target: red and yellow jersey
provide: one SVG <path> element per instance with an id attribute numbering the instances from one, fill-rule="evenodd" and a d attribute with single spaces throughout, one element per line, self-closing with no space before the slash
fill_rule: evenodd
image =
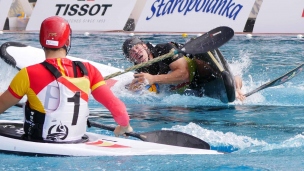
<path id="1" fill-rule="evenodd" d="M 28 101 L 31 109 L 36 110 L 42 113 L 46 113 L 45 109 L 52 111 L 56 109 L 59 103 L 59 99 L 58 86 L 56 82 L 56 78 L 41 64 L 37 64 L 21 69 L 13 79 L 9 87 L 9 90 L 11 94 L 20 99 L 25 95 L 27 95 Z M 45 61 L 56 67 L 63 76 L 74 77 L 73 67 L 72 60 L 65 58 L 52 58 Z M 106 84 L 102 76 L 98 70 L 94 66 L 87 62 L 82 62 L 85 66 L 88 72 L 88 78 L 90 82 L 90 88 L 92 92 L 97 88 Z M 77 66 L 77 77 L 82 76 L 79 68 Z M 45 99 L 44 103 L 38 99 Z M 44 94 L 39 92 L 44 91 Z"/>

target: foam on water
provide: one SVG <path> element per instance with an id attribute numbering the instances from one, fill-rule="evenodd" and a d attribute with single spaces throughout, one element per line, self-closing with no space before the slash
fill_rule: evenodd
<path id="1" fill-rule="evenodd" d="M 231 152 L 242 149 L 251 148 L 254 146 L 264 146 L 268 144 L 265 141 L 261 140 L 257 140 L 257 139 L 246 136 L 238 135 L 232 132 L 228 132 L 224 133 L 224 132 L 205 129 L 194 123 L 189 123 L 188 125 L 184 126 L 176 125 L 169 129 L 170 131 L 171 130 L 180 131 L 185 133 L 190 134 L 203 140 L 210 144 L 212 149 L 225 149 L 227 150 L 223 152 Z M 163 130 L 169 130 L 167 129 L 166 129 Z"/>
<path id="2" fill-rule="evenodd" d="M 162 130 L 171 130 L 183 132 L 192 135 L 201 139 L 205 141 L 211 145 L 211 149 L 213 149 L 225 152 L 234 152 L 239 151 L 240 153 L 244 153 L 248 151 L 252 153 L 264 151 L 272 151 L 270 150 L 289 148 L 304 147 L 304 134 L 299 134 L 282 142 L 277 144 L 273 143 L 268 143 L 262 140 L 258 140 L 257 138 L 252 138 L 247 136 L 239 135 L 232 132 L 228 132 L 224 133 L 224 132 L 205 129 L 194 123 L 190 123 L 186 126 L 176 125 L 171 128 Z"/>
<path id="3" fill-rule="evenodd" d="M 304 136 L 303 134 L 299 134 L 295 136 L 280 143 L 276 144 L 270 143 L 272 144 L 264 144 L 262 147 L 256 148 L 249 150 L 250 152 L 254 152 L 271 151 L 281 149 L 295 148 L 304 147 Z"/>

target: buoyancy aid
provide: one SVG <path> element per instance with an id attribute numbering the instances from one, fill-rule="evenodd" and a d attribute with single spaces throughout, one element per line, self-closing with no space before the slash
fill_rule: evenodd
<path id="1" fill-rule="evenodd" d="M 88 101 L 90 90 L 90 82 L 88 78 L 88 73 L 85 67 L 82 63 L 78 61 L 74 61 L 73 64 L 75 78 L 64 76 L 56 69 L 53 65 L 46 62 L 40 63 L 45 66 L 47 70 L 51 72 L 56 79 L 52 82 L 50 84 L 54 85 L 54 82 L 56 82 L 59 95 L 58 94 L 59 99 L 58 106 L 54 111 L 46 110 L 46 113 L 43 113 L 30 109 L 28 103 L 25 107 L 25 113 L 24 130 L 25 134 L 29 139 L 51 141 L 63 142 L 68 141 L 77 141 L 81 139 L 84 135 L 86 131 L 87 120 L 89 113 L 88 105 Z M 80 67 L 79 68 L 83 75 L 82 77 L 77 77 L 76 67 Z M 46 93 L 47 86 L 38 93 Z M 40 99 L 41 103 L 46 99 Z"/>

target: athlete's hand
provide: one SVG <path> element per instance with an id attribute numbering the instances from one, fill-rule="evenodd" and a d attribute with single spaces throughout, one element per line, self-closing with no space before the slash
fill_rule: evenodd
<path id="1" fill-rule="evenodd" d="M 135 92 L 143 90 L 144 88 L 147 84 L 146 84 L 139 82 L 138 83 L 135 79 L 127 86 L 128 90 Z"/>
<path id="2" fill-rule="evenodd" d="M 243 82 L 241 77 L 237 75 L 238 76 L 234 76 L 236 89 L 235 94 L 237 99 L 243 102 L 246 98 L 241 90 Z"/>
<path id="3" fill-rule="evenodd" d="M 152 75 L 151 75 L 147 73 L 140 73 L 138 74 L 134 74 L 134 78 L 130 84 L 128 85 L 128 89 L 131 91 L 135 92 L 138 91 L 143 90 L 146 85 L 149 85 L 151 81 L 147 80 L 149 79 L 151 80 Z"/>
<path id="4" fill-rule="evenodd" d="M 154 76 L 148 73 L 146 73 L 140 72 L 142 73 L 134 74 L 134 78 L 132 82 L 136 82 L 144 84 L 148 85 L 147 84 L 151 85 L 155 83 L 153 77 Z"/>
<path id="5" fill-rule="evenodd" d="M 243 93 L 240 89 L 236 89 L 236 93 L 235 91 L 236 95 L 236 98 L 243 102 L 246 98 L 246 95 L 245 97 Z"/>
<path id="6" fill-rule="evenodd" d="M 116 137 L 123 135 L 126 133 L 133 132 L 133 129 L 130 125 L 130 124 L 127 126 L 121 126 L 119 125 L 115 128 L 114 133 Z"/>

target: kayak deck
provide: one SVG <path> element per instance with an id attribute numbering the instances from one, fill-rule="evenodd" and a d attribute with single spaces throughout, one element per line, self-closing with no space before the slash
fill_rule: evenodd
<path id="1" fill-rule="evenodd" d="M 45 156 L 120 156 L 143 155 L 165 155 L 188 154 L 222 154 L 222 153 L 212 150 L 190 148 L 173 146 L 140 141 L 110 136 L 87 132 L 88 141 L 80 143 L 60 143 L 38 142 L 26 141 L 21 138 L 23 134 L 22 122 L 16 121 L 0 121 L 0 152 L 5 153 L 24 155 Z"/>

